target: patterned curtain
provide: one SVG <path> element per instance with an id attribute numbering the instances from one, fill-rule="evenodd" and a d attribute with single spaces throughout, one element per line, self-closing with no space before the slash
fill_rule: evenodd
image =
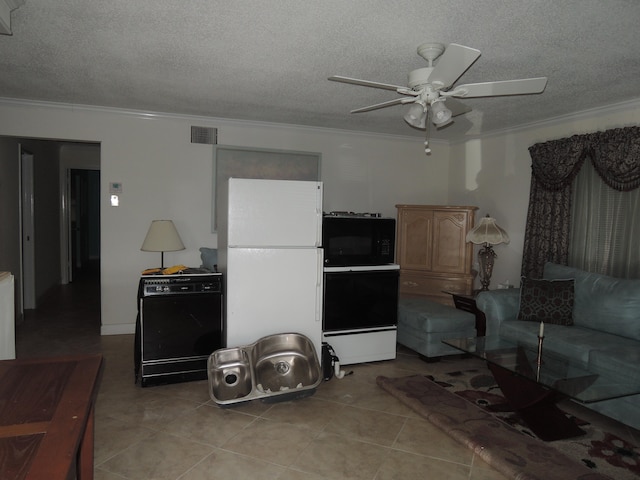
<path id="1" fill-rule="evenodd" d="M 615 190 L 624 191 L 629 191 L 640 187 L 640 127 L 627 127 L 596 133 L 589 136 L 589 146 L 591 159 L 595 169 L 606 184 Z"/>
<path id="2" fill-rule="evenodd" d="M 615 189 L 626 191 L 640 187 L 640 127 L 627 127 L 551 141 L 533 145 L 529 149 L 532 160 L 532 174 L 530 195 L 525 234 L 522 269 L 522 275 L 531 278 L 541 278 L 544 264 L 548 261 L 566 265 L 568 261 L 569 241 L 571 218 L 571 201 L 572 183 L 587 157 L 593 162 L 594 167 L 605 183 Z"/>

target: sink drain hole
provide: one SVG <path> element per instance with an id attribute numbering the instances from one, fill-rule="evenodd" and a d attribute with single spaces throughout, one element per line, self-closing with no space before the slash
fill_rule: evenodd
<path id="1" fill-rule="evenodd" d="M 238 381 L 238 377 L 236 374 L 230 373 L 232 374 L 228 374 L 225 376 L 225 380 L 226 384 L 230 385 L 234 385 Z"/>
<path id="2" fill-rule="evenodd" d="M 277 373 L 283 375 L 287 374 L 290 370 L 290 364 L 284 361 L 280 361 L 274 364 L 274 366 Z"/>

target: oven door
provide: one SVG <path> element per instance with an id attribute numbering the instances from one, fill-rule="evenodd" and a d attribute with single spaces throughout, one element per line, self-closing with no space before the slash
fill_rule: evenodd
<path id="1" fill-rule="evenodd" d="M 398 265 L 391 265 L 364 267 L 324 267 L 324 294 L 323 327 L 324 332 L 360 329 L 368 329 L 397 325 L 397 316 L 399 269 Z"/>

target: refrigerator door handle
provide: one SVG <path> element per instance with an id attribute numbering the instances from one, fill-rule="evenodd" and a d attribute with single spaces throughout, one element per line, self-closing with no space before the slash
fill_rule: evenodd
<path id="1" fill-rule="evenodd" d="M 323 281 L 324 275 L 323 271 L 324 259 L 324 250 L 321 248 L 317 248 L 317 269 L 316 292 L 315 321 L 319 323 L 322 319 L 323 293 Z"/>
<path id="2" fill-rule="evenodd" d="M 322 234 L 323 212 L 323 186 L 322 182 L 318 182 L 317 187 L 316 212 L 317 219 L 316 226 L 316 246 L 321 248 L 322 244 Z"/>

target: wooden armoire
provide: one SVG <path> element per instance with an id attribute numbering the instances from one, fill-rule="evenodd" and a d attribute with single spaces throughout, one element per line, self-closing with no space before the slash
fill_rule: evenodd
<path id="1" fill-rule="evenodd" d="M 470 295 L 473 289 L 472 263 L 473 259 L 473 244 L 465 242 L 467 233 L 474 225 L 474 218 L 477 207 L 468 206 L 410 205 L 396 205 L 398 211 L 397 228 L 397 261 L 400 266 L 400 295 L 422 295 L 440 303 L 452 305 L 453 301 L 449 292 Z"/>

